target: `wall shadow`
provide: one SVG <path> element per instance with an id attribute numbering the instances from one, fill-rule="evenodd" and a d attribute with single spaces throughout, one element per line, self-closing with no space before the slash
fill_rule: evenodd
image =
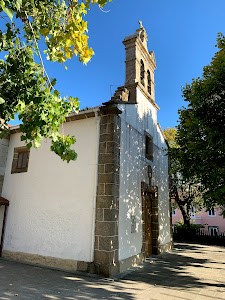
<path id="1" fill-rule="evenodd" d="M 223 262 L 217 261 L 218 255 L 221 255 L 221 247 L 215 247 L 211 248 L 205 245 L 193 244 L 189 245 L 180 243 L 175 245 L 175 251 L 158 256 L 149 257 L 143 265 L 143 267 L 129 274 L 125 275 L 121 280 L 125 282 L 135 282 L 136 286 L 139 283 L 145 283 L 150 285 L 148 286 L 162 287 L 180 291 L 185 291 L 190 295 L 190 299 L 195 296 L 196 289 L 201 289 L 203 292 L 205 288 L 220 291 L 225 291 L 225 283 L 222 277 L 224 274 L 216 273 L 223 269 L 224 272 Z M 214 274 L 215 278 L 208 279 L 208 274 Z M 217 296 L 216 298 L 210 297 L 213 299 L 224 299 Z M 216 266 L 221 263 L 221 268 Z"/>
<path id="2" fill-rule="evenodd" d="M 158 256 L 154 255 L 150 257 L 139 267 L 135 270 L 126 273 L 121 277 L 110 278 L 90 277 L 84 275 L 68 273 L 4 260 L 0 260 L 0 299 L 3 300 L 13 299 L 16 295 L 18 299 L 53 299 L 57 300 L 66 299 L 70 300 L 79 299 L 110 299 L 114 300 L 125 299 L 134 300 L 145 291 L 159 287 L 164 289 L 160 290 L 160 294 L 170 296 L 172 292 L 176 298 L 176 291 L 185 291 L 188 295 L 189 299 L 194 298 L 198 295 L 200 290 L 204 293 L 205 291 L 216 292 L 225 291 L 224 273 L 220 273 L 222 268 L 217 268 L 219 263 L 223 264 L 224 258 L 220 247 L 211 247 L 194 244 L 189 245 L 180 243 L 175 246 L 175 251 Z M 207 278 L 209 274 L 207 268 L 214 272 L 215 278 Z M 222 295 L 218 294 L 216 298 L 210 297 L 212 299 L 223 300 Z"/>
<path id="3" fill-rule="evenodd" d="M 0 299 L 3 300 L 20 299 L 30 299 L 34 300 L 41 299 L 52 299 L 57 300 L 66 299 L 70 300 L 81 299 L 109 299 L 113 300 L 120 299 L 133 299 L 132 292 L 126 291 L 121 287 L 117 286 L 115 290 L 113 287 L 114 280 L 97 277 L 91 277 L 83 275 L 73 274 L 61 271 L 38 267 L 20 263 L 4 260 L 0 260 Z"/>

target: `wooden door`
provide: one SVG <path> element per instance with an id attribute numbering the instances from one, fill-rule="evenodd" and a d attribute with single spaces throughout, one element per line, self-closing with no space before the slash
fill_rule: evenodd
<path id="1" fill-rule="evenodd" d="M 149 192 L 148 191 L 145 195 L 145 252 L 146 256 L 148 256 L 152 255 L 152 250 L 153 246 L 152 243 L 152 202 L 153 194 Z"/>

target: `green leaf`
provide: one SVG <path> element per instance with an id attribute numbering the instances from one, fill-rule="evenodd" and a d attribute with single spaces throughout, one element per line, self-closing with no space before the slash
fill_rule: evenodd
<path id="1" fill-rule="evenodd" d="M 17 0 L 15 4 L 16 7 L 18 11 L 19 11 L 22 4 L 22 0 Z"/>
<path id="2" fill-rule="evenodd" d="M 49 33 L 49 29 L 45 28 L 44 29 L 40 29 L 40 33 L 46 37 Z"/>
<path id="3" fill-rule="evenodd" d="M 54 86 L 55 86 L 56 82 L 56 78 L 54 78 L 53 80 L 52 78 L 51 85 Z"/>
<path id="4" fill-rule="evenodd" d="M 10 20 L 19 19 L 19 22 L 7 22 L 0 31 L 0 52 L 4 57 L 0 62 L 0 80 L 1 90 L 5 92 L 1 94 L 3 98 L 0 97 L 0 108 L 0 116 L 6 125 L 16 114 L 21 122 L 20 129 L 22 133 L 22 139 L 28 148 L 35 147 L 39 147 L 40 143 L 43 138 L 52 138 L 52 145 L 51 149 L 63 160 L 68 162 L 76 159 L 77 155 L 72 146 L 75 142 L 75 137 L 59 135 L 59 130 L 62 123 L 66 121 L 66 117 L 70 112 L 79 112 L 79 102 L 77 98 L 67 97 L 62 98 L 59 92 L 51 88 L 56 84 L 56 79 L 51 79 L 51 84 L 41 65 L 35 62 L 34 57 L 34 53 L 38 54 L 38 44 L 44 35 L 46 48 L 43 52 L 50 61 L 56 61 L 62 64 L 76 55 L 80 61 L 87 63 L 95 52 L 88 46 L 87 23 L 82 19 L 86 13 L 90 3 L 94 4 L 98 4 L 102 6 L 111 0 L 74 0 L 70 1 L 50 0 L 31 1 L 15 0 L 0 0 L 0 7 L 3 12 L 9 16 Z M 31 22 L 31 25 L 26 22 L 27 16 Z M 17 16 L 13 19 L 14 12 Z"/>
<path id="5" fill-rule="evenodd" d="M 12 20 L 14 13 L 12 9 L 7 8 L 4 6 L 2 6 L 3 11 L 8 15 L 11 21 L 12 21 Z"/>
<path id="6" fill-rule="evenodd" d="M 31 142 L 27 144 L 28 151 L 32 146 L 32 143 Z"/>
<path id="7" fill-rule="evenodd" d="M 58 97 L 59 97 L 60 94 L 58 90 L 54 90 L 53 96 Z"/>
<path id="8" fill-rule="evenodd" d="M 69 39 L 68 38 L 65 42 L 67 47 L 71 47 L 73 45 L 73 41 Z"/>
<path id="9" fill-rule="evenodd" d="M 41 145 L 39 138 L 38 140 L 37 138 L 34 142 L 34 146 L 35 148 L 39 148 Z"/>

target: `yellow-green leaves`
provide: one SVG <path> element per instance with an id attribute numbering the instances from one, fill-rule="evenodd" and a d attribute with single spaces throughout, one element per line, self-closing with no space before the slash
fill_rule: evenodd
<path id="1" fill-rule="evenodd" d="M 73 41 L 69 39 L 66 40 L 66 45 L 67 47 L 71 47 L 73 45 Z"/>
<path id="2" fill-rule="evenodd" d="M 22 0 L 16 0 L 15 3 L 15 5 L 18 11 L 19 11 L 22 4 Z"/>
<path id="3" fill-rule="evenodd" d="M 170 128 L 168 127 L 165 131 L 164 129 L 164 134 L 166 139 L 168 143 L 171 148 L 175 148 L 179 147 L 176 141 L 176 135 L 177 129 L 173 128 L 175 127 Z"/>
<path id="4" fill-rule="evenodd" d="M 5 1 L 1 0 L 0 3 L 1 6 L 3 11 L 7 14 L 11 21 L 12 21 L 12 20 L 14 13 L 14 11 L 6 4 L 10 4 L 7 2 L 11 2 L 9 1 Z"/>
<path id="5" fill-rule="evenodd" d="M 12 21 L 12 19 L 15 11 L 16 17 L 21 19 L 24 24 L 25 37 L 27 38 L 27 42 L 32 42 L 34 37 L 31 34 L 31 30 L 28 25 L 27 15 L 32 21 L 33 32 L 37 41 L 40 41 L 40 35 L 44 36 L 45 38 L 47 48 L 45 51 L 49 60 L 63 63 L 68 59 L 73 58 L 74 54 L 78 57 L 79 61 L 87 64 L 94 54 L 93 49 L 88 46 L 88 34 L 87 22 L 84 21 L 84 17 L 90 8 L 90 4 L 97 4 L 102 8 L 107 2 L 111 2 L 111 0 L 85 0 L 87 1 L 75 0 L 68 1 L 62 0 L 61 1 L 55 0 L 44 0 L 35 2 L 31 0 L 26 1 L 18 0 L 14 1 L 6 0 L 1 0 L 0 3 L 2 8 L 7 14 Z"/>
<path id="6" fill-rule="evenodd" d="M 108 2 L 112 2 L 112 0 L 86 0 L 85 3 L 86 6 L 89 10 L 90 6 L 90 3 L 94 4 L 98 4 L 102 9 L 107 3 Z"/>
<path id="7" fill-rule="evenodd" d="M 79 112 L 79 103 L 77 98 L 69 97 L 62 98 L 59 91 L 54 88 L 56 81 L 55 79 L 50 79 L 44 66 L 42 57 L 42 53 L 39 48 L 39 42 L 43 36 L 45 40 L 46 48 L 43 53 L 47 55 L 47 59 L 64 64 L 67 60 L 77 56 L 80 62 L 87 64 L 95 52 L 88 45 L 88 32 L 87 23 L 84 18 L 88 11 L 90 4 L 97 4 L 102 8 L 107 2 L 107 0 L 72 0 L 68 1 L 62 0 L 0 0 L 0 13 L 4 11 L 8 15 L 10 19 L 20 19 L 21 22 L 9 22 L 5 24 L 5 28 L 0 32 L 0 41 L 1 47 L 0 51 L 4 52 L 5 59 L 0 61 L 0 84 L 1 88 L 0 101 L 0 135 L 4 135 L 8 129 L 7 124 L 17 113 L 21 122 L 20 129 L 22 133 L 21 138 L 26 144 L 28 148 L 32 147 L 39 147 L 43 138 L 48 138 L 52 139 L 52 143 L 51 150 L 68 162 L 76 159 L 77 154 L 71 147 L 75 142 L 75 138 L 71 136 L 65 136 L 60 131 L 62 125 L 69 113 L 75 112 Z M 34 54 L 39 57 L 39 64 L 34 59 Z"/>
<path id="8" fill-rule="evenodd" d="M 46 37 L 46 35 L 47 37 L 49 33 L 49 29 L 45 28 L 41 28 L 43 29 L 40 29 L 40 34 L 41 34 Z"/>
<path id="9" fill-rule="evenodd" d="M 46 38 L 47 51 L 46 51 L 50 60 L 57 61 L 61 63 L 66 61 L 67 59 L 71 59 L 74 55 L 79 56 L 79 60 L 85 64 L 91 59 L 94 53 L 92 49 L 88 45 L 88 38 L 87 31 L 88 33 L 87 23 L 82 19 L 87 12 L 87 8 L 84 3 L 78 4 L 77 1 L 71 1 L 69 6 L 61 5 L 56 6 L 52 8 L 54 12 L 54 17 L 50 19 L 46 19 L 41 25 L 40 33 Z M 60 11 L 64 17 L 64 22 L 57 21 L 58 16 L 56 10 Z"/>

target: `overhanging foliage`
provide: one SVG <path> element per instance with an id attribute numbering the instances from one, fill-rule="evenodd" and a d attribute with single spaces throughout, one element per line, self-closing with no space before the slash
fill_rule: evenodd
<path id="1" fill-rule="evenodd" d="M 204 189 L 204 194 L 205 206 L 209 208 L 219 205 L 225 209 L 225 121 L 225 38 L 222 34 L 218 34 L 217 45 L 219 50 L 212 59 L 210 65 L 204 67 L 202 77 L 195 80 L 190 84 L 187 84 L 183 91 L 183 99 L 188 102 L 187 108 L 182 108 L 179 113 L 180 115 L 180 123 L 177 128 L 177 142 L 180 147 L 178 158 L 180 165 L 182 175 L 186 179 L 195 177 L 201 184 Z"/>
<path id="2" fill-rule="evenodd" d="M 52 143 L 51 150 L 68 162 L 76 159 L 77 153 L 70 147 L 76 142 L 73 136 L 67 136 L 59 132 L 61 125 L 65 122 L 65 118 L 70 112 L 79 112 L 79 103 L 77 98 L 69 97 L 62 97 L 59 92 L 54 87 L 57 79 L 50 79 L 45 69 L 41 53 L 39 49 L 39 42 L 43 37 L 46 46 L 45 53 L 50 61 L 64 64 L 66 61 L 74 56 L 78 56 L 79 61 L 87 64 L 95 52 L 88 46 L 87 23 L 82 19 L 90 8 L 90 4 L 97 4 L 101 9 L 109 0 L 88 0 L 84 1 L 72 0 L 67 1 L 61 0 L 18 0 L 14 1 L 0 0 L 0 18 L 5 21 L 5 27 L 0 30 L 0 51 L 5 54 L 5 59 L 0 60 L 0 132 L 1 136 L 7 135 L 8 130 L 7 123 L 17 114 L 22 123 L 20 126 L 22 133 L 21 139 L 25 142 L 28 148 L 35 147 L 39 147 L 42 139 L 47 137 L 52 139 Z M 36 62 L 35 55 L 39 58 L 40 63 Z"/>

